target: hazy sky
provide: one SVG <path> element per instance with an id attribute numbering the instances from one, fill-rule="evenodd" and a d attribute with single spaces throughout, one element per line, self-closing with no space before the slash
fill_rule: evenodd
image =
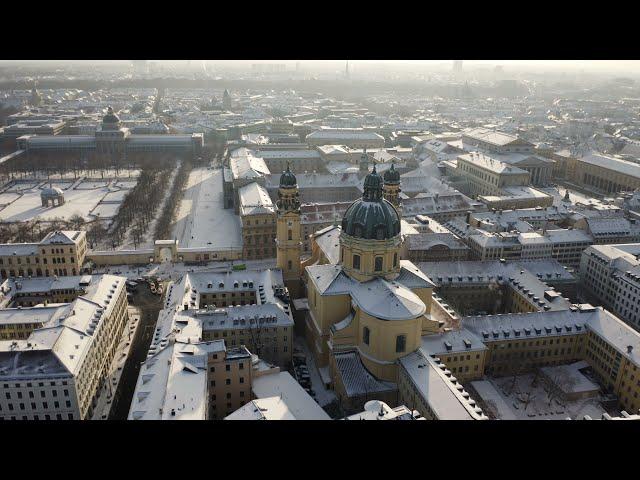
<path id="1" fill-rule="evenodd" d="M 502 65 L 506 68 L 539 68 L 543 70 L 551 69 L 596 71 L 603 72 L 608 71 L 612 73 L 640 73 L 640 61 L 635 60 L 500 60 L 464 60 L 463 64 L 467 67 L 486 65 Z M 304 67 L 312 69 L 314 64 L 319 68 L 329 68 L 339 64 L 344 64 L 347 60 L 241 60 L 237 61 L 229 60 L 207 60 L 212 63 L 231 66 L 249 65 L 257 63 L 283 63 L 290 67 L 294 67 L 297 61 Z M 348 60 L 356 68 L 360 65 L 370 67 L 376 64 L 380 64 L 388 67 L 394 64 L 399 65 L 422 67 L 438 66 L 444 64 L 451 64 L 452 60 Z M 37 63 L 56 64 L 63 62 L 62 60 L 45 60 L 41 61 L 33 60 L 18 61 L 14 60 L 10 61 L 0 60 L 0 64 L 24 65 Z M 87 63 L 96 64 L 118 63 L 129 62 L 129 60 L 116 61 L 98 60 L 88 60 Z M 163 63 L 181 65 L 185 65 L 190 61 L 184 60 L 171 61 L 167 60 L 159 60 Z M 74 60 L 63 63 L 85 63 L 85 61 Z M 191 64 L 199 64 L 203 60 L 190 60 Z"/>

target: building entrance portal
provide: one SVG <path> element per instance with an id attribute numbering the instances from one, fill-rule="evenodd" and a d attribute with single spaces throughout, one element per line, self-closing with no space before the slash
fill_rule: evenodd
<path id="1" fill-rule="evenodd" d="M 159 263 L 172 262 L 176 262 L 178 259 L 178 240 L 156 240 L 154 246 L 154 256 L 158 259 Z"/>

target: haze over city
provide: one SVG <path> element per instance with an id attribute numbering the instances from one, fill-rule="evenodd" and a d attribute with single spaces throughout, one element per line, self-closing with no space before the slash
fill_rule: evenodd
<path id="1" fill-rule="evenodd" d="M 31 422 L 42 420 L 76 421 L 391 420 L 432 421 L 640 420 L 640 93 L 639 60 L 354 60 L 0 60 L 0 419 Z"/>

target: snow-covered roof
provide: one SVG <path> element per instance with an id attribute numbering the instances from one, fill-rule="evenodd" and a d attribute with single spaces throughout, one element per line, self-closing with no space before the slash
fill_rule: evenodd
<path id="1" fill-rule="evenodd" d="M 516 136 L 486 128 L 480 127 L 469 130 L 463 132 L 463 135 L 484 142 L 499 146 L 508 145 L 515 142 L 523 142 Z"/>
<path id="2" fill-rule="evenodd" d="M 587 218 L 586 221 L 590 232 L 596 237 L 614 236 L 615 237 L 622 235 L 630 235 L 634 229 L 636 234 L 640 232 L 637 228 L 633 229 L 631 222 L 624 218 L 606 218 L 597 217 L 593 218 Z"/>
<path id="3" fill-rule="evenodd" d="M 55 231 L 48 234 L 41 240 L 40 245 L 58 244 L 62 244 L 73 245 L 81 236 L 83 232 L 81 231 Z"/>
<path id="4" fill-rule="evenodd" d="M 399 359 L 400 364 L 418 393 L 424 400 L 438 420 L 478 420 L 487 418 L 458 381 L 453 382 L 451 374 L 442 363 L 439 363 L 420 347 L 418 350 Z"/>
<path id="5" fill-rule="evenodd" d="M 254 156 L 252 151 L 243 148 L 235 151 L 230 160 L 230 164 L 233 180 L 242 179 L 257 179 L 269 174 L 271 174 L 266 164 L 262 158 Z M 244 155 L 237 154 L 238 151 L 244 151 Z"/>
<path id="6" fill-rule="evenodd" d="M 393 383 L 379 380 L 368 372 L 356 351 L 350 351 L 346 352 L 334 352 L 334 356 L 336 367 L 336 372 L 340 377 L 346 393 L 348 397 L 354 397 L 368 395 L 374 395 L 378 393 L 393 391 L 398 387 Z"/>
<path id="7" fill-rule="evenodd" d="M 320 153 L 315 150 L 292 149 L 290 150 L 261 150 L 254 155 L 260 157 L 266 160 L 279 159 L 311 159 L 315 158 L 320 159 Z"/>
<path id="8" fill-rule="evenodd" d="M 209 342 L 193 343 L 177 340 L 169 343 L 142 363 L 129 413 L 129 420 L 203 420 L 207 418 L 207 358 L 210 353 L 226 352 L 224 340 L 216 340 Z"/>
<path id="9" fill-rule="evenodd" d="M 410 409 L 403 405 L 393 408 L 381 401 L 377 400 L 371 400 L 364 404 L 364 409 L 362 412 L 346 417 L 342 420 L 426 420 L 424 417 L 420 416 L 419 412 L 410 410 Z"/>
<path id="10" fill-rule="evenodd" d="M 406 242 L 409 251 L 416 250 L 428 250 L 436 246 L 444 246 L 450 249 L 459 250 L 468 250 L 469 248 L 457 237 L 451 233 L 420 233 L 416 235 L 411 235 L 407 237 Z"/>
<path id="11" fill-rule="evenodd" d="M 252 182 L 242 187 L 238 191 L 240 202 L 240 212 L 241 216 L 254 215 L 258 215 L 275 213 L 275 208 L 267 190 L 256 182 Z"/>
<path id="12" fill-rule="evenodd" d="M 7 322 L 17 322 L 20 316 L 26 317 L 26 322 L 44 320 L 44 326 L 33 331 L 26 340 L 0 340 L 0 379 L 8 377 L 17 378 L 30 378 L 40 375 L 48 375 L 52 373 L 65 373 L 77 375 L 84 363 L 94 339 L 94 332 L 100 329 L 106 318 L 111 316 L 115 303 L 112 298 L 118 298 L 124 288 L 125 278 L 111 275 L 93 276 L 84 294 L 67 304 L 62 304 L 61 308 L 49 307 L 25 307 L 18 309 L 12 309 L 13 313 L 3 313 Z M 30 359 L 42 360 L 44 367 L 39 363 L 25 362 Z M 22 364 L 20 370 L 13 367 L 18 363 Z M 26 278 L 23 282 L 27 284 L 30 280 Z M 47 364 L 51 367 L 51 371 L 47 370 Z"/>
<path id="13" fill-rule="evenodd" d="M 7 244 L 0 244 L 0 256 L 8 256 L 12 255 L 23 256 L 34 255 L 38 254 L 38 249 L 39 245 L 36 243 L 9 243 Z"/>
<path id="14" fill-rule="evenodd" d="M 280 372 L 260 376 L 253 379 L 252 392 L 256 398 L 255 405 L 260 408 L 260 419 L 273 420 L 285 419 L 304 420 L 330 420 L 329 416 L 320 406 L 300 385 L 288 372 Z M 253 408 L 249 407 L 249 412 L 245 412 L 238 415 L 257 414 Z M 239 412 L 237 411 L 225 418 L 226 420 L 239 419 L 233 417 Z"/>
<path id="15" fill-rule="evenodd" d="M 289 313 L 284 311 L 283 307 L 279 305 L 271 303 L 263 304 L 243 305 L 232 307 L 218 308 L 210 310 L 203 310 L 189 311 L 197 316 L 198 320 L 202 323 L 202 328 L 208 330 L 228 330 L 232 328 L 241 329 L 253 328 L 252 325 L 262 325 L 263 323 L 271 327 L 292 327 L 294 323 Z"/>
<path id="16" fill-rule="evenodd" d="M 468 154 L 459 155 L 457 158 L 458 162 L 463 161 L 470 163 L 479 168 L 503 175 L 527 174 L 527 171 L 498 160 L 488 155 L 478 152 L 472 152 Z M 460 168 L 459 163 L 457 168 Z"/>
<path id="17" fill-rule="evenodd" d="M 595 166 L 612 170 L 616 172 L 631 176 L 640 179 L 640 164 L 624 160 L 601 154 L 592 153 L 577 160 L 579 161 L 590 164 Z"/>
<path id="18" fill-rule="evenodd" d="M 286 401 L 278 395 L 273 397 L 261 398 L 253 400 L 241 407 L 237 410 L 224 418 L 224 420 L 298 420 L 290 410 Z"/>
<path id="19" fill-rule="evenodd" d="M 368 131 L 361 129 L 347 129 L 323 128 L 321 130 L 317 130 L 307 135 L 305 139 L 340 140 L 347 140 L 351 139 L 364 140 L 371 140 L 384 141 L 384 138 L 380 135 L 374 132 Z"/>
<path id="20" fill-rule="evenodd" d="M 338 264 L 340 257 L 340 244 L 339 237 L 342 229 L 338 226 L 331 226 L 314 233 L 314 237 L 317 245 L 331 264 Z"/>
<path id="21" fill-rule="evenodd" d="M 470 352 L 474 352 L 488 350 L 480 338 L 475 333 L 463 328 L 462 329 L 430 335 L 425 335 L 421 337 L 422 342 L 421 347 L 425 353 L 439 355 L 451 353 Z"/>
<path id="22" fill-rule="evenodd" d="M 309 265 L 306 268 L 309 279 L 313 282 L 319 295 L 350 295 L 359 308 L 371 316 L 385 320 L 402 320 L 419 317 L 425 313 L 426 307 L 420 298 L 408 288 L 398 281 L 389 281 L 382 278 L 376 278 L 366 282 L 360 282 L 343 273 L 341 265 Z"/>

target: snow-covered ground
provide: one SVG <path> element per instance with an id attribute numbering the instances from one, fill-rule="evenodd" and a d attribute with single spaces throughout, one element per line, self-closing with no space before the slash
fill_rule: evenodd
<path id="1" fill-rule="evenodd" d="M 183 198 L 181 202 L 173 232 L 174 237 L 178 238 L 180 247 L 196 248 L 200 247 L 219 248 L 237 248 L 242 246 L 241 227 L 239 217 L 235 215 L 233 209 L 224 209 L 223 196 L 222 170 L 218 169 L 209 170 L 205 167 L 193 169 L 190 174 Z"/>
<path id="2" fill-rule="evenodd" d="M 312 389 L 315 393 L 315 399 L 322 408 L 338 398 L 337 397 L 334 392 L 326 388 L 321 376 L 318 368 L 315 363 L 313 356 L 302 337 L 296 336 L 294 339 L 294 348 L 300 350 L 306 357 L 306 363 L 311 381 Z"/>
<path id="3" fill-rule="evenodd" d="M 108 187 L 101 187 L 101 188 L 82 190 L 69 189 L 64 192 L 65 202 L 63 205 L 55 207 L 42 207 L 40 195 L 42 191 L 38 188 L 34 188 L 23 192 L 23 195 L 8 205 L 0 211 L 0 221 L 8 222 L 27 221 L 35 219 L 47 221 L 57 217 L 67 220 L 72 216 L 76 214 L 81 216 L 88 221 L 93 219 L 89 214 L 109 191 Z"/>
<path id="4" fill-rule="evenodd" d="M 117 180 L 111 179 L 78 181 L 63 181 L 19 183 L 8 188 L 0 195 L 0 221 L 11 222 L 35 220 L 48 221 L 58 218 L 66 220 L 77 214 L 89 222 L 99 217 L 103 219 L 112 218 L 116 214 L 120 204 L 129 190 L 117 184 Z M 43 188 L 48 188 L 50 184 L 64 190 L 65 203 L 61 206 L 51 207 L 42 207 L 40 194 Z M 135 185 L 135 180 L 131 180 L 127 177 L 125 186 Z M 103 200 L 111 203 L 101 204 Z"/>
<path id="5" fill-rule="evenodd" d="M 553 399 L 550 406 L 545 384 L 540 378 L 535 386 L 531 385 L 535 374 L 525 374 L 517 377 L 515 387 L 512 388 L 513 382 L 513 377 L 489 378 L 471 383 L 485 403 L 489 401 L 491 410 L 495 410 L 498 419 L 536 420 L 541 419 L 550 420 L 581 419 L 588 414 L 592 419 L 600 419 L 605 411 L 600 404 L 600 396 L 566 402 L 562 400 Z M 528 399 L 530 404 L 525 405 Z"/>

